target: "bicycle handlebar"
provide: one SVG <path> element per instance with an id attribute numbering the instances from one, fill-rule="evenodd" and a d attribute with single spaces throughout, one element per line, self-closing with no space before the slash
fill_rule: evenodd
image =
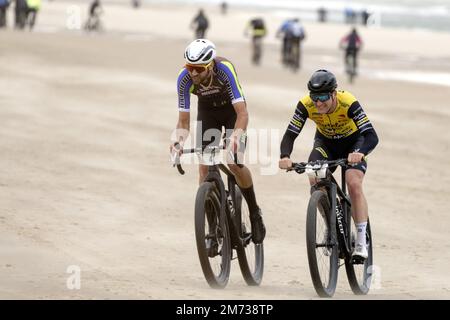
<path id="1" fill-rule="evenodd" d="M 287 169 L 288 173 L 290 171 L 294 171 L 299 174 L 300 174 L 304 173 L 307 168 L 312 170 L 315 171 L 321 170 L 324 164 L 328 164 L 328 168 L 339 166 L 343 166 L 344 167 L 348 166 L 348 162 L 347 159 L 342 158 L 342 159 L 333 160 L 329 161 L 325 160 L 319 160 L 308 162 L 292 163 L 292 167 Z"/>
<path id="2" fill-rule="evenodd" d="M 185 173 L 180 163 L 180 159 L 181 155 L 185 154 L 194 153 L 199 153 L 197 154 L 203 153 L 204 149 L 202 148 L 192 148 L 188 149 L 182 149 L 180 155 L 177 154 L 175 158 L 173 166 L 175 167 L 176 165 L 178 172 L 182 175 L 186 174 Z M 208 146 L 207 149 L 211 150 L 211 154 L 213 154 L 214 155 L 216 151 L 225 150 L 226 148 L 226 144 L 224 143 L 223 145 L 219 146 Z M 245 165 L 237 163 L 238 160 L 237 153 L 237 152 L 233 153 L 233 159 L 236 165 L 240 168 L 241 168 Z M 177 141 L 174 145 L 175 148 L 180 145 Z"/>

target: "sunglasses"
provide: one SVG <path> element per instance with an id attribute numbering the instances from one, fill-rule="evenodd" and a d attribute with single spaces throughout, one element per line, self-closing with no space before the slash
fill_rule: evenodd
<path id="1" fill-rule="evenodd" d="M 205 65 L 197 65 L 187 64 L 186 63 L 185 68 L 190 72 L 196 71 L 197 73 L 201 73 L 207 70 L 207 68 L 211 65 L 213 61 L 211 61 L 211 62 Z"/>
<path id="2" fill-rule="evenodd" d="M 315 102 L 319 101 L 323 102 L 328 101 L 331 97 L 331 93 L 321 93 L 319 94 L 310 94 L 310 98 Z"/>

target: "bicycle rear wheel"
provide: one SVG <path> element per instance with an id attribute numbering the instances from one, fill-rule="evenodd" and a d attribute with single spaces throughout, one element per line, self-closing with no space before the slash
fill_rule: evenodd
<path id="1" fill-rule="evenodd" d="M 366 238 L 368 254 L 368 258 L 364 262 L 364 264 L 354 264 L 351 259 L 345 259 L 345 264 L 347 276 L 350 286 L 354 294 L 359 295 L 366 295 L 369 291 L 372 278 L 373 270 L 373 262 L 372 237 L 371 232 L 370 223 L 368 220 L 366 231 Z M 354 242 L 356 238 L 356 228 L 353 222 L 349 225 L 351 225 L 352 248 L 354 248 L 355 244 Z"/>
<path id="2" fill-rule="evenodd" d="M 336 214 L 334 210 L 330 210 L 330 204 L 326 193 L 321 190 L 315 190 L 312 195 L 308 204 L 306 226 L 306 234 L 307 250 L 310 273 L 315 290 L 320 297 L 332 297 L 335 291 L 337 282 L 338 266 L 338 247 L 336 237 L 336 227 L 334 222 L 336 221 Z"/>
<path id="3" fill-rule="evenodd" d="M 238 243 L 236 248 L 237 252 L 240 269 L 244 279 L 249 286 L 259 286 L 262 280 L 264 269 L 264 249 L 263 244 L 256 244 L 251 241 L 251 227 L 249 210 L 247 203 L 243 197 L 238 186 L 236 186 L 236 194 L 235 213 L 238 218 L 236 221 L 240 221 L 240 225 L 235 227 L 239 228 L 237 229 L 240 239 L 236 239 L 240 242 L 242 238 L 244 243 Z"/>
<path id="4" fill-rule="evenodd" d="M 220 212 L 221 206 L 217 190 L 212 182 L 204 182 L 199 188 L 197 193 L 195 205 L 195 232 L 198 255 L 204 276 L 210 286 L 214 288 L 224 288 L 227 284 L 229 279 L 231 263 L 231 249 L 229 231 L 226 217 L 221 217 Z"/>
<path id="5" fill-rule="evenodd" d="M 353 83 L 354 79 L 356 75 L 355 61 L 355 57 L 352 55 L 351 54 L 348 60 L 348 71 L 349 83 Z"/>

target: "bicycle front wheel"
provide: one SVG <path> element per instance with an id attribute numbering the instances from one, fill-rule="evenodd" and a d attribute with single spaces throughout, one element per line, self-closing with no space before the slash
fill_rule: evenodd
<path id="1" fill-rule="evenodd" d="M 204 182 L 199 188 L 197 193 L 195 205 L 195 234 L 198 254 L 204 276 L 210 286 L 214 288 L 224 288 L 227 284 L 229 279 L 231 263 L 231 249 L 229 231 L 226 217 L 221 217 L 220 211 L 221 205 L 217 191 L 213 183 L 209 182 Z"/>
<path id="2" fill-rule="evenodd" d="M 310 273 L 315 290 L 320 297 L 332 297 L 335 291 L 337 282 L 338 264 L 338 247 L 336 237 L 336 229 L 335 224 L 336 218 L 336 214 L 334 210 L 330 210 L 330 204 L 326 193 L 321 190 L 315 190 L 311 196 L 308 206 L 306 224 L 306 234 L 307 250 Z"/>
<path id="3" fill-rule="evenodd" d="M 367 258 L 363 264 L 359 264 L 353 263 L 352 259 L 346 259 L 345 262 L 347 277 L 351 288 L 354 294 L 359 295 L 366 295 L 369 291 L 373 274 L 373 262 L 372 237 L 371 233 L 370 222 L 368 221 L 366 229 L 366 239 L 368 254 Z M 354 222 L 352 222 L 351 225 L 353 227 L 351 231 L 352 243 L 352 249 L 355 245 L 356 233 L 356 227 L 354 226 Z"/>
<path id="4" fill-rule="evenodd" d="M 263 244 L 254 244 L 251 240 L 251 227 L 249 210 L 247 203 L 243 197 L 238 186 L 236 186 L 236 204 L 235 204 L 237 221 L 241 224 L 237 226 L 239 236 L 236 250 L 237 252 L 240 269 L 246 283 L 250 286 L 258 286 L 262 282 L 264 267 L 264 249 Z"/>

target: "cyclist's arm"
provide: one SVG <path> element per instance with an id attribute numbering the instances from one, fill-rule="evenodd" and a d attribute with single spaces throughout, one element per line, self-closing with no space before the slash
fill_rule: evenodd
<path id="1" fill-rule="evenodd" d="M 189 133 L 190 125 L 190 94 L 193 89 L 193 83 L 186 69 L 184 68 L 180 71 L 177 82 L 178 103 L 179 115 L 177 124 L 176 129 L 176 134 L 175 141 L 183 144 L 187 137 Z"/>
<path id="2" fill-rule="evenodd" d="M 346 45 L 348 41 L 348 37 L 346 36 L 342 38 L 341 39 L 339 43 L 339 48 L 342 49 L 346 49 L 347 45 Z"/>
<path id="3" fill-rule="evenodd" d="M 363 44 L 363 42 L 361 38 L 359 36 L 357 39 L 357 48 L 358 50 L 362 48 Z"/>
<path id="4" fill-rule="evenodd" d="M 240 131 L 245 132 L 247 128 L 249 118 L 247 109 L 245 101 L 241 101 L 234 104 L 233 105 L 234 108 L 237 116 L 235 124 L 235 129 L 234 127 L 235 132 L 239 132 Z"/>
<path id="5" fill-rule="evenodd" d="M 292 152 L 294 143 L 296 139 L 300 133 L 308 117 L 308 113 L 304 105 L 299 101 L 293 116 L 283 137 L 281 142 L 280 149 L 280 158 L 284 158 L 289 157 Z"/>
<path id="6" fill-rule="evenodd" d="M 177 83 L 178 104 L 178 108 L 180 112 L 189 112 L 190 110 L 190 94 L 193 90 L 193 82 L 188 72 L 184 67 L 180 72 L 178 76 Z"/>
<path id="7" fill-rule="evenodd" d="M 378 137 L 376 132 L 372 124 L 368 118 L 362 107 L 358 101 L 354 101 L 350 107 L 348 112 L 348 116 L 353 119 L 360 133 L 364 138 L 359 146 L 355 152 L 359 152 L 367 155 L 375 148 L 378 143 Z"/>
<path id="8" fill-rule="evenodd" d="M 190 112 L 181 112 L 180 110 L 178 120 L 176 127 L 176 130 L 174 140 L 173 142 L 177 142 L 181 144 L 183 146 L 189 134 L 190 126 Z"/>

